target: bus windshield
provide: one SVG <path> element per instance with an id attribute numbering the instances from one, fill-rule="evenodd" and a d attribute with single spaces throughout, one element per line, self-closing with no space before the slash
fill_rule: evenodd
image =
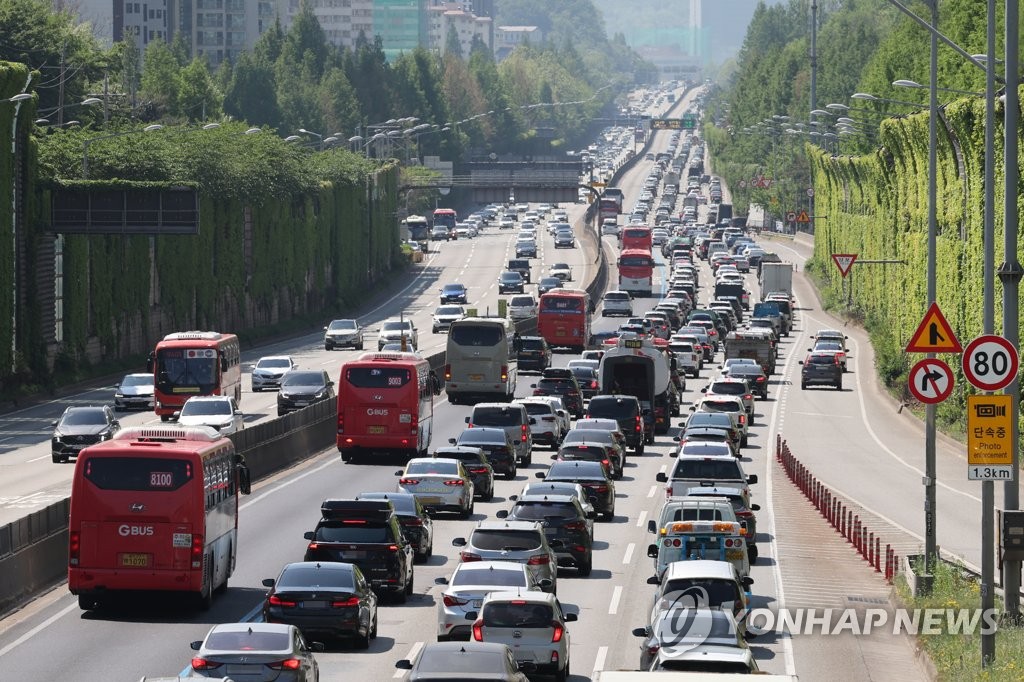
<path id="1" fill-rule="evenodd" d="M 174 387 L 198 387 L 198 392 L 208 392 L 218 383 L 217 372 L 217 360 L 215 352 L 205 358 L 206 350 L 197 351 L 205 357 L 190 357 L 197 350 L 178 348 L 165 348 L 157 351 L 157 367 L 156 378 L 157 384 L 167 392 L 172 392 Z"/>
<path id="2" fill-rule="evenodd" d="M 84 477 L 99 489 L 111 491 L 173 491 L 179 489 L 193 478 L 193 467 L 187 460 L 143 457 L 134 457 L 95 457 L 88 460 L 85 466 Z"/>
<path id="3" fill-rule="evenodd" d="M 345 375 L 346 381 L 351 385 L 357 388 L 397 388 L 406 385 L 410 380 L 410 371 L 406 369 L 381 367 L 353 367 L 347 369 Z"/>

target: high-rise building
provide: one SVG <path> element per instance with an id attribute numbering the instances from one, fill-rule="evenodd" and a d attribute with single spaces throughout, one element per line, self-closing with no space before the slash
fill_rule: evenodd
<path id="1" fill-rule="evenodd" d="M 445 2 L 428 7 L 428 44 L 430 48 L 443 53 L 446 49 L 449 32 L 455 30 L 463 57 L 468 57 L 474 38 L 479 38 L 489 49 L 493 49 L 493 18 L 479 16 L 473 13 L 469 2 Z"/>
<path id="2" fill-rule="evenodd" d="M 192 55 L 205 58 L 212 69 L 225 60 L 236 60 L 242 51 L 251 50 L 262 33 L 272 26 L 284 4 L 284 0 L 168 0 L 170 7 L 170 29 L 172 37 L 179 32 L 183 35 Z"/>
<path id="3" fill-rule="evenodd" d="M 73 11 L 82 23 L 88 23 L 95 37 L 106 45 L 127 40 L 133 41 L 142 55 L 151 40 L 170 40 L 171 28 L 169 24 L 171 0 L 143 0 L 139 2 L 123 0 L 54 0 L 55 9 Z"/>
<path id="4" fill-rule="evenodd" d="M 429 0 L 309 0 L 313 13 L 317 18 L 329 42 L 340 47 L 353 48 L 361 33 L 371 42 L 380 35 L 385 55 L 390 61 L 404 52 L 409 52 L 420 46 L 426 46 L 428 37 L 425 10 Z M 288 0 L 282 20 L 283 24 L 289 27 L 300 8 L 302 0 Z"/>

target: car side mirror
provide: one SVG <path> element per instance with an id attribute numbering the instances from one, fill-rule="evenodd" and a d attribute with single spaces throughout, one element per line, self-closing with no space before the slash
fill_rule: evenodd
<path id="1" fill-rule="evenodd" d="M 659 544 L 650 544 L 647 548 L 647 556 L 653 558 L 657 558 L 659 550 Z"/>
<path id="2" fill-rule="evenodd" d="M 674 450 L 669 452 L 669 456 L 673 458 L 675 458 L 679 456 L 680 452 L 679 450 Z"/>
<path id="3" fill-rule="evenodd" d="M 324 652 L 326 648 L 324 643 L 316 641 L 309 643 L 309 650 L 313 652 Z"/>
<path id="4" fill-rule="evenodd" d="M 329 327 L 325 326 L 323 328 L 324 331 L 327 331 Z"/>
<path id="5" fill-rule="evenodd" d="M 758 477 L 756 474 L 752 474 L 747 476 L 747 480 L 748 484 L 756 484 L 758 481 Z"/>
<path id="6" fill-rule="evenodd" d="M 467 424 L 471 422 L 471 416 L 466 416 L 464 419 L 465 423 L 467 423 Z"/>
<path id="7" fill-rule="evenodd" d="M 565 622 L 574 622 L 578 620 L 578 615 L 575 613 L 564 613 L 563 618 Z"/>
<path id="8" fill-rule="evenodd" d="M 745 587 L 749 587 L 754 584 L 754 579 L 748 576 L 741 578 L 740 583 Z"/>
<path id="9" fill-rule="evenodd" d="M 668 478 L 666 473 L 664 472 L 660 472 L 656 474 L 656 480 L 657 482 L 666 483 L 668 482 Z"/>
<path id="10" fill-rule="evenodd" d="M 588 520 L 592 520 L 596 518 L 596 512 L 594 511 L 587 511 L 586 513 L 585 511 L 585 516 Z"/>
<path id="11" fill-rule="evenodd" d="M 635 628 L 631 631 L 633 636 L 643 638 L 650 637 L 649 629 L 646 627 L 639 627 Z"/>
<path id="12" fill-rule="evenodd" d="M 466 539 L 462 537 L 457 537 L 452 540 L 452 545 L 458 547 L 463 547 L 467 545 Z"/>
<path id="13" fill-rule="evenodd" d="M 761 507 L 757 504 L 751 504 L 750 507 L 751 511 L 760 511 Z"/>
<path id="14" fill-rule="evenodd" d="M 550 455 L 550 459 L 556 461 L 558 460 L 559 456 L 557 453 Z"/>
<path id="15" fill-rule="evenodd" d="M 262 580 L 262 584 L 264 587 L 273 588 L 275 583 L 275 580 L 271 578 L 267 578 Z"/>
<path id="16" fill-rule="evenodd" d="M 199 651 L 202 647 L 202 643 L 201 639 L 196 641 L 192 641 L 190 644 L 190 648 L 195 651 Z"/>
<path id="17" fill-rule="evenodd" d="M 457 439 L 455 438 L 449 438 L 448 440 L 449 444 L 454 445 L 456 445 L 457 441 Z"/>
<path id="18" fill-rule="evenodd" d="M 529 424 L 532 425 L 536 425 L 537 423 L 536 418 L 531 417 L 529 420 Z"/>
<path id="19" fill-rule="evenodd" d="M 660 585 L 661 581 L 657 575 L 649 577 L 646 581 L 646 583 L 652 585 Z"/>
<path id="20" fill-rule="evenodd" d="M 653 534 L 657 534 L 657 523 L 652 519 L 648 521 L 647 528 L 648 532 Z"/>
<path id="21" fill-rule="evenodd" d="M 798 361 L 799 366 L 804 364 L 804 361 L 800 360 L 802 361 Z"/>
<path id="22" fill-rule="evenodd" d="M 448 578 L 442 576 L 434 579 L 434 583 L 438 585 L 448 585 L 449 583 Z"/>
<path id="23" fill-rule="evenodd" d="M 500 519 L 504 519 L 508 517 L 509 513 L 508 510 L 500 510 L 496 512 L 495 516 Z"/>
<path id="24" fill-rule="evenodd" d="M 404 476 L 403 475 L 403 470 L 398 470 L 393 474 L 398 477 Z"/>
<path id="25" fill-rule="evenodd" d="M 536 478 L 543 479 L 545 478 L 545 472 L 536 472 L 535 475 Z"/>
<path id="26" fill-rule="evenodd" d="M 413 664 L 411 660 L 405 659 L 400 659 L 395 664 L 395 668 L 402 670 L 413 670 Z"/>

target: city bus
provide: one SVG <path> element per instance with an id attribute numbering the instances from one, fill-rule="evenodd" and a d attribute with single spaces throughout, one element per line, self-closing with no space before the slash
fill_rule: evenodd
<path id="1" fill-rule="evenodd" d="M 193 396 L 225 395 L 234 397 L 237 404 L 241 399 L 241 370 L 239 341 L 236 335 L 209 331 L 190 331 L 168 334 L 159 342 L 149 357 L 149 369 L 154 375 L 154 394 L 155 411 L 162 421 L 168 421 L 183 405 L 187 399 Z"/>
<path id="2" fill-rule="evenodd" d="M 543 337 L 551 347 L 571 347 L 580 351 L 585 350 L 591 335 L 591 315 L 589 295 L 586 291 L 577 289 L 559 288 L 545 293 L 540 298 L 537 322 L 539 335 Z"/>
<path id="3" fill-rule="evenodd" d="M 457 212 L 453 209 L 449 208 L 436 208 L 433 213 L 433 226 L 444 225 L 448 230 L 450 235 L 454 232 L 456 224 L 458 220 Z"/>
<path id="4" fill-rule="evenodd" d="M 68 585 L 84 611 L 100 607 L 106 599 L 119 594 L 143 594 L 155 592 L 185 592 L 196 598 L 199 608 L 209 608 L 215 591 L 225 589 L 235 566 L 238 547 L 238 519 L 239 495 L 250 493 L 250 473 L 231 441 L 208 427 L 153 427 L 123 428 L 110 440 L 85 448 L 78 457 L 73 476 L 70 499 Z"/>
<path id="5" fill-rule="evenodd" d="M 417 456 L 427 453 L 432 435 L 433 403 L 436 387 L 429 363 L 420 354 L 405 352 L 369 352 L 342 365 L 337 390 L 337 425 L 336 444 L 343 462 L 353 461 L 365 453 L 401 454 L 407 456 Z"/>
<path id="6" fill-rule="evenodd" d="M 427 241 L 430 237 L 430 225 L 428 221 L 425 217 L 417 215 L 411 215 L 402 221 L 408 232 L 408 239 L 411 241 Z"/>
<path id="7" fill-rule="evenodd" d="M 648 297 L 652 294 L 654 262 L 650 249 L 624 249 L 621 253 L 618 261 L 619 277 L 618 290 L 627 291 L 635 297 Z"/>
<path id="8" fill-rule="evenodd" d="M 651 228 L 643 225 L 628 225 L 621 230 L 620 235 L 620 248 L 624 251 L 628 249 L 636 249 L 645 250 L 649 252 L 653 250 L 653 240 Z"/>

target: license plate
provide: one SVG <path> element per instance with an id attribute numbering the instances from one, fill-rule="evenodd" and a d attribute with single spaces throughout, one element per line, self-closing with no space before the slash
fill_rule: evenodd
<path id="1" fill-rule="evenodd" d="M 441 503 L 441 498 L 437 496 L 428 496 L 416 495 L 422 505 L 435 505 Z"/>
<path id="2" fill-rule="evenodd" d="M 482 374 L 470 374 L 469 376 L 469 380 L 474 381 L 482 381 L 484 378 Z"/>
<path id="3" fill-rule="evenodd" d="M 326 600 L 312 600 L 300 602 L 300 606 L 303 608 L 316 609 L 321 609 L 326 608 L 327 604 Z"/>
<path id="4" fill-rule="evenodd" d="M 475 608 L 481 608 L 482 606 L 482 599 L 478 600 L 472 600 L 472 607 Z"/>
<path id="5" fill-rule="evenodd" d="M 121 565 L 131 567 L 148 567 L 150 554 L 138 553 L 125 553 L 121 555 Z"/>
<path id="6" fill-rule="evenodd" d="M 737 550 L 733 549 L 726 551 L 726 556 L 727 560 L 731 561 L 736 560 L 742 560 L 744 555 L 745 550 Z"/>
<path id="7" fill-rule="evenodd" d="M 309 405 L 309 401 L 296 401 L 294 404 L 299 407 L 303 407 Z"/>
<path id="8" fill-rule="evenodd" d="M 368 434 L 375 435 L 380 435 L 386 433 L 386 426 L 374 425 L 376 426 L 369 426 L 367 430 Z"/>

